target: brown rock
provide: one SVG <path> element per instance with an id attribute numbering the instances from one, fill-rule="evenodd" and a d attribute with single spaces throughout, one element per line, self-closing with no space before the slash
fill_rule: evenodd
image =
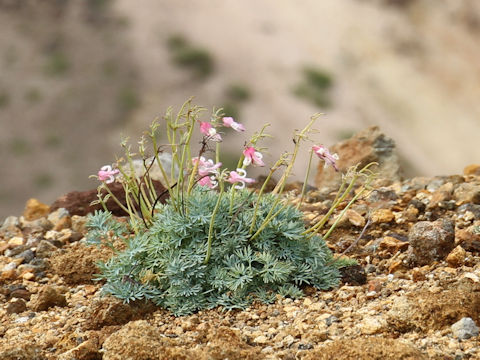
<path id="1" fill-rule="evenodd" d="M 236 360 L 242 359 L 249 360 L 266 359 L 261 352 L 262 347 L 250 345 L 237 331 L 225 326 L 209 327 L 201 332 L 200 343 L 206 344 L 200 347 L 194 346 L 184 348 L 178 339 L 166 337 L 157 327 L 144 320 L 130 322 L 108 337 L 102 345 L 103 360 L 142 359 L 197 359 L 201 360 L 214 359 L 229 359 Z"/>
<path id="2" fill-rule="evenodd" d="M 480 164 L 470 164 L 465 167 L 463 171 L 464 175 L 473 175 L 480 176 Z"/>
<path id="3" fill-rule="evenodd" d="M 0 282 L 5 282 L 11 280 L 15 280 L 17 277 L 17 270 L 15 269 L 6 269 L 8 270 L 3 270 L 0 275 Z"/>
<path id="4" fill-rule="evenodd" d="M 43 311 L 49 308 L 54 306 L 58 306 L 62 307 L 67 305 L 66 299 L 64 295 L 60 293 L 57 289 L 48 285 L 44 285 L 38 293 L 33 295 L 28 305 L 35 311 Z"/>
<path id="5" fill-rule="evenodd" d="M 402 241 L 396 238 L 389 236 L 384 236 L 386 237 L 382 238 L 379 244 L 379 248 L 393 254 L 400 250 L 402 251 L 407 249 L 409 245 L 408 242 Z"/>
<path id="6" fill-rule="evenodd" d="M 17 288 L 19 289 L 14 289 L 14 290 L 10 292 L 9 296 L 12 298 L 20 298 L 28 301 L 29 299 L 30 301 L 31 293 L 27 289 L 21 288 Z"/>
<path id="7" fill-rule="evenodd" d="M 67 217 L 62 217 L 58 222 L 54 224 L 53 230 L 56 231 L 60 231 L 64 229 L 68 229 L 71 228 L 72 224 L 71 217 L 69 216 L 65 216 Z"/>
<path id="8" fill-rule="evenodd" d="M 370 360 L 374 359 L 379 360 L 395 360 L 399 359 L 406 360 L 427 360 L 428 356 L 412 345 L 400 340 L 377 337 L 360 337 L 353 341 L 349 339 L 342 339 L 336 340 L 329 344 L 318 349 L 310 351 L 301 359 L 310 360 L 329 360 L 333 359 L 352 360 Z"/>
<path id="9" fill-rule="evenodd" d="M 412 265 L 427 265 L 435 261 L 443 260 L 455 246 L 455 241 L 454 222 L 449 219 L 440 219 L 433 222 L 424 221 L 416 223 L 410 230 L 409 235 L 409 243 L 410 245 L 408 250 L 409 254 L 408 262 Z"/>
<path id="10" fill-rule="evenodd" d="M 98 359 L 102 358 L 102 357 L 99 351 L 100 349 L 100 345 L 97 337 L 92 339 L 88 339 L 76 347 L 59 355 L 58 360 L 69 360 L 73 359 L 80 360 L 87 360 Z"/>
<path id="11" fill-rule="evenodd" d="M 453 249 L 450 253 L 446 258 L 446 260 L 449 265 L 450 266 L 455 268 L 458 267 L 462 266 L 464 264 L 466 255 L 466 252 L 460 245 Z"/>
<path id="12" fill-rule="evenodd" d="M 446 290 L 435 292 L 428 290 L 421 290 L 413 292 L 405 296 L 399 296 L 394 299 L 390 309 L 387 314 L 387 320 L 391 327 L 391 330 L 403 333 L 411 331 L 425 331 L 441 329 L 450 326 L 463 317 L 471 317 L 477 322 L 479 321 L 480 307 L 480 285 L 466 279 L 452 285 Z"/>
<path id="13" fill-rule="evenodd" d="M 63 251 L 57 253 L 48 259 L 52 270 L 57 274 L 62 277 L 67 284 L 89 284 L 93 282 L 94 275 L 100 271 L 96 265 L 98 261 L 106 261 L 112 254 L 112 250 L 102 246 L 102 248 L 90 246 L 78 242 L 70 245 Z"/>
<path id="14" fill-rule="evenodd" d="M 457 229 L 455 233 L 456 243 L 462 246 L 465 250 L 473 252 L 480 252 L 480 233 L 476 232 L 474 227 L 470 227 L 466 229 Z"/>
<path id="15" fill-rule="evenodd" d="M 400 167 L 397 154 L 396 155 L 394 141 L 381 133 L 377 126 L 373 126 L 358 133 L 351 138 L 334 145 L 330 149 L 331 153 L 336 153 L 340 156 L 337 164 L 340 171 L 336 172 L 329 167 L 324 169 L 324 163 L 320 162 L 315 180 L 315 184 L 318 188 L 325 187 L 337 189 L 342 180 L 342 173 L 346 173 L 347 169 L 358 164 L 358 170 L 371 162 L 376 162 L 380 165 L 374 168 L 379 174 L 379 178 L 384 178 L 392 182 L 400 179 Z"/>
<path id="16" fill-rule="evenodd" d="M 358 227 L 364 227 L 366 222 L 365 218 L 353 209 L 348 209 L 345 214 L 346 217 L 351 224 Z"/>
<path id="17" fill-rule="evenodd" d="M 28 221 L 31 221 L 47 216 L 49 212 L 50 208 L 48 205 L 42 203 L 36 199 L 35 198 L 31 198 L 26 202 L 26 206 L 24 211 L 23 214 L 24 218 Z"/>
<path id="18" fill-rule="evenodd" d="M 372 223 L 388 223 L 394 220 L 395 219 L 395 215 L 393 213 L 390 209 L 377 209 L 372 212 L 371 217 Z"/>
<path id="19" fill-rule="evenodd" d="M 74 191 L 66 194 L 57 199 L 50 207 L 51 211 L 54 211 L 60 208 L 65 208 L 72 215 L 79 215 L 83 216 L 96 210 L 101 210 L 104 208 L 99 204 L 95 205 L 91 205 L 92 201 L 98 200 L 97 193 L 97 189 L 94 189 L 86 191 Z M 114 182 L 107 185 L 115 197 L 126 207 L 125 195 L 122 183 Z M 117 216 L 124 216 L 128 215 L 121 208 L 111 197 L 106 203 L 108 210 Z M 164 202 L 168 195 L 167 191 L 164 195 L 165 188 L 160 181 L 153 180 L 153 182 L 157 195 L 164 194 L 159 201 Z M 106 195 L 106 190 L 102 190 L 102 196 Z"/>
<path id="20" fill-rule="evenodd" d="M 43 258 L 50 257 L 58 248 L 50 242 L 46 240 L 42 240 L 38 245 L 36 251 L 36 256 L 39 258 Z"/>
<path id="21" fill-rule="evenodd" d="M 6 309 L 7 314 L 20 313 L 26 311 L 27 308 L 25 300 L 18 298 L 14 298 L 7 304 Z"/>
<path id="22" fill-rule="evenodd" d="M 418 268 L 417 266 L 416 268 L 412 269 L 412 280 L 415 282 L 423 281 L 426 279 L 426 275 L 427 271 L 425 268 L 427 267 Z"/>
<path id="23" fill-rule="evenodd" d="M 458 185 L 454 191 L 454 197 L 458 206 L 467 203 L 480 204 L 480 185 L 472 183 L 463 183 Z"/>
<path id="24" fill-rule="evenodd" d="M 427 207 L 428 209 L 436 207 L 443 203 L 452 199 L 453 189 L 454 188 L 453 183 L 449 182 L 441 186 L 436 190 L 434 191 Z"/>
<path id="25" fill-rule="evenodd" d="M 94 330 L 100 329 L 106 326 L 117 325 L 121 325 L 133 320 L 136 320 L 149 313 L 153 312 L 157 308 L 151 303 L 141 301 L 128 304 L 114 297 L 105 297 L 98 300 L 95 300 L 89 304 L 89 307 L 86 312 L 86 316 L 85 329 Z"/>

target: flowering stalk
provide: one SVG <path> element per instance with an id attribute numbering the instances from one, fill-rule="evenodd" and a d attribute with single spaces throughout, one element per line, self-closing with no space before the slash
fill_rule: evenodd
<path id="1" fill-rule="evenodd" d="M 281 178 L 272 192 L 274 194 L 280 194 L 282 193 L 287 180 L 290 174 L 296 159 L 299 149 L 301 140 L 305 139 L 310 131 L 311 128 L 316 120 L 321 114 L 318 114 L 311 117 L 311 119 L 309 123 L 300 133 L 296 133 L 294 137 L 293 141 L 295 145 L 292 155 L 291 159 L 286 169 Z"/>
<path id="2" fill-rule="evenodd" d="M 307 186 L 310 173 L 312 160 L 313 156 L 313 152 L 311 150 L 310 153 L 307 170 L 306 173 L 302 188 L 301 192 L 301 196 L 300 200 L 297 205 L 297 209 L 299 209 L 300 206 L 303 202 L 305 196 L 306 188 Z"/>
<path id="3" fill-rule="evenodd" d="M 211 256 L 212 241 L 213 235 L 213 231 L 215 218 L 219 208 L 224 191 L 224 184 L 223 180 L 220 179 L 220 186 L 219 184 L 220 189 L 216 204 L 214 209 L 212 213 L 212 216 L 210 220 L 208 237 L 207 246 L 207 251 L 206 256 L 204 260 L 204 264 L 208 263 Z"/>
<path id="4" fill-rule="evenodd" d="M 315 236 L 323 227 L 334 211 L 345 199 L 350 193 L 353 187 L 360 176 L 362 176 L 366 178 L 365 182 L 354 197 L 349 202 L 339 215 L 328 231 L 324 236 L 324 239 L 329 236 L 350 206 L 365 192 L 363 191 L 370 189 L 370 184 L 375 178 L 377 174 L 370 170 L 369 168 L 374 165 L 379 165 L 375 162 L 367 164 L 367 165 L 359 171 L 356 170 L 358 166 L 351 167 L 345 177 L 332 205 L 327 213 L 322 218 L 319 222 L 302 233 L 304 235 L 309 234 L 308 238 Z M 341 196 L 339 196 L 346 184 L 349 177 L 351 177 L 350 183 Z"/>
<path id="5" fill-rule="evenodd" d="M 261 188 L 258 193 L 257 198 L 257 200 L 255 204 L 254 213 L 251 225 L 249 230 L 249 234 L 252 234 L 254 227 L 255 227 L 257 215 L 261 197 L 263 194 L 266 187 L 274 173 L 284 162 L 285 160 L 283 156 L 275 163 L 275 164 L 270 170 Z"/>
<path id="6" fill-rule="evenodd" d="M 174 196 L 174 192 L 170 181 L 167 175 L 163 165 L 159 157 L 160 149 L 157 144 L 157 139 L 156 132 L 159 125 L 157 117 L 152 123 L 150 127 L 149 137 L 151 141 L 154 152 L 154 156 L 156 163 L 159 168 L 162 175 L 163 180 L 163 184 L 164 184 L 168 192 L 171 199 L 175 201 L 171 202 L 177 211 L 176 202 Z M 167 127 L 167 134 L 168 132 L 168 125 Z"/>

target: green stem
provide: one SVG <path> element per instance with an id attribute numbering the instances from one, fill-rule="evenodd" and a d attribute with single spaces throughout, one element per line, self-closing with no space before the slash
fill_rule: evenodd
<path id="1" fill-rule="evenodd" d="M 311 166 L 313 155 L 313 151 L 310 151 L 310 155 L 308 165 L 306 174 L 302 188 L 300 201 L 298 203 L 296 208 L 299 209 L 304 199 L 307 185 L 308 183 L 308 179 L 310 174 Z"/>
<path id="2" fill-rule="evenodd" d="M 341 212 L 335 221 L 325 235 L 323 235 L 323 239 L 325 240 L 329 237 L 331 233 L 335 228 L 346 212 L 350 207 L 358 198 L 365 190 L 364 186 L 350 201 L 347 205 Z M 307 238 L 310 238 L 316 234 L 314 233 Z"/>
<path id="3" fill-rule="evenodd" d="M 269 173 L 260 190 L 258 194 L 256 203 L 255 204 L 254 212 L 251 227 L 250 225 L 249 234 L 251 234 L 252 233 L 256 223 L 256 220 L 261 197 L 262 196 L 267 185 L 273 175 L 273 174 L 278 168 L 278 167 L 282 161 L 278 160 L 276 164 L 271 168 Z"/>
<path id="4" fill-rule="evenodd" d="M 317 233 L 323 226 L 328 220 L 331 215 L 340 203 L 344 201 L 349 194 L 355 183 L 359 175 L 355 174 L 352 180 L 349 185 L 345 190 L 340 197 L 338 197 L 346 182 L 344 181 L 341 186 L 332 205 L 327 213 L 322 218 L 319 222 L 310 228 L 306 230 L 303 234 L 304 235 L 311 232 Z"/>
<path id="5" fill-rule="evenodd" d="M 212 241 L 214 224 L 215 218 L 220 206 L 221 201 L 224 191 L 224 184 L 222 180 L 219 180 L 220 186 L 220 192 L 219 192 L 217 201 L 214 209 L 212 215 L 209 226 L 208 240 L 207 247 L 207 253 L 204 261 L 204 265 L 208 263 L 211 256 Z"/>
<path id="6" fill-rule="evenodd" d="M 274 194 L 281 194 L 285 186 L 287 180 L 291 172 L 297 156 L 299 149 L 301 140 L 305 138 L 316 120 L 318 116 L 313 116 L 310 121 L 308 125 L 299 133 L 295 135 L 294 140 L 295 145 L 294 150 L 292 154 L 292 157 L 286 169 L 281 178 L 272 192 Z"/>
<path id="7" fill-rule="evenodd" d="M 249 241 L 250 241 L 256 238 L 265 228 L 271 221 L 274 218 L 289 205 L 286 201 L 273 215 L 272 213 L 278 203 L 279 202 L 275 202 L 262 224 L 259 228 L 249 239 Z"/>

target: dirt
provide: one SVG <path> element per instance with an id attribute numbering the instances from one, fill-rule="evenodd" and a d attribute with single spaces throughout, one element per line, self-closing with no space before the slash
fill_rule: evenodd
<path id="1" fill-rule="evenodd" d="M 66 213 L 59 209 L 46 217 L 39 212 L 36 219 L 10 218 L 0 230 L 0 315 L 0 359 L 226 359 L 475 359 L 480 358 L 478 334 L 472 333 L 469 338 L 458 338 L 452 325 L 464 318 L 470 318 L 478 325 L 480 321 L 480 253 L 466 239 L 480 224 L 480 208 L 476 195 L 480 188 L 480 176 L 468 174 L 433 178 L 416 178 L 377 187 L 369 196 L 358 201 L 327 240 L 328 245 L 336 254 L 356 258 L 360 264 L 345 272 L 341 287 L 328 291 L 319 291 L 313 288 L 305 288 L 306 297 L 299 299 L 279 298 L 271 305 L 256 303 L 246 309 L 225 312 L 218 308 L 178 317 L 143 300 L 126 304 L 116 298 L 101 295 L 102 282 L 92 281 L 99 270 L 95 262 L 113 255 L 110 249 L 87 246 L 75 233 L 85 234 L 84 217 L 77 215 L 65 222 Z M 412 246 L 420 246 L 412 241 L 419 230 L 411 231 L 418 222 L 436 223 L 436 219 L 449 219 L 455 223 L 455 248 L 441 258 L 432 258 L 427 265 L 415 265 L 408 261 Z M 312 189 L 301 208 L 307 222 L 325 212 L 325 203 L 336 194 Z M 35 249 L 46 241 L 52 246 L 42 250 L 40 259 L 35 256 Z M 43 207 L 41 203 L 30 201 L 31 206 Z M 299 186 L 292 184 L 291 189 L 294 193 Z M 29 214 L 35 213 L 34 208 L 24 211 Z M 448 202 L 438 201 L 442 194 Z"/>

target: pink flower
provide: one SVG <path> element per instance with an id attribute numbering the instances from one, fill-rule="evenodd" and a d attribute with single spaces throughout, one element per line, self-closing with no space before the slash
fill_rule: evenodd
<path id="1" fill-rule="evenodd" d="M 339 157 L 336 153 L 332 154 L 329 151 L 325 146 L 321 145 L 320 146 L 314 145 L 312 148 L 316 155 L 321 159 L 325 161 L 325 166 L 326 168 L 329 164 L 330 165 L 336 170 L 334 171 L 339 171 L 336 162 L 339 158 Z"/>
<path id="2" fill-rule="evenodd" d="M 218 134 L 215 128 L 208 122 L 200 122 L 200 130 L 202 134 L 203 134 L 209 138 L 213 141 L 219 142 L 222 141 L 220 134 Z"/>
<path id="3" fill-rule="evenodd" d="M 192 159 L 192 163 L 195 165 L 198 161 L 199 162 L 198 169 L 198 173 L 200 176 L 204 176 L 214 172 L 214 174 L 218 173 L 217 169 L 221 167 L 222 163 L 220 162 L 215 164 L 211 159 L 206 160 L 203 156 L 199 158 L 197 157 L 196 157 Z"/>
<path id="4" fill-rule="evenodd" d="M 100 181 L 104 181 L 107 185 L 108 184 L 112 183 L 115 179 L 115 175 L 119 174 L 119 169 L 114 169 L 109 165 L 104 165 L 98 172 L 98 178 Z"/>
<path id="5" fill-rule="evenodd" d="M 233 128 L 236 132 L 245 131 L 245 129 L 244 125 L 241 124 L 234 121 L 235 120 L 231 117 L 223 117 L 222 120 L 224 124 L 224 126 Z"/>
<path id="6" fill-rule="evenodd" d="M 261 166 L 265 166 L 265 164 L 262 160 L 263 156 L 260 152 L 256 151 L 254 147 L 247 147 L 243 152 L 244 157 L 243 164 L 245 166 L 247 166 L 251 164 Z"/>
<path id="7" fill-rule="evenodd" d="M 206 186 L 210 188 L 210 189 L 214 189 L 218 184 L 218 182 L 216 181 L 214 176 L 203 176 L 198 182 L 198 184 L 202 186 Z"/>
<path id="8" fill-rule="evenodd" d="M 241 183 L 235 186 L 236 189 L 242 189 L 244 188 L 246 183 L 254 183 L 255 181 L 254 179 L 246 177 L 246 172 L 244 169 L 238 168 L 237 167 L 236 171 L 231 171 L 227 180 L 230 184 Z"/>

